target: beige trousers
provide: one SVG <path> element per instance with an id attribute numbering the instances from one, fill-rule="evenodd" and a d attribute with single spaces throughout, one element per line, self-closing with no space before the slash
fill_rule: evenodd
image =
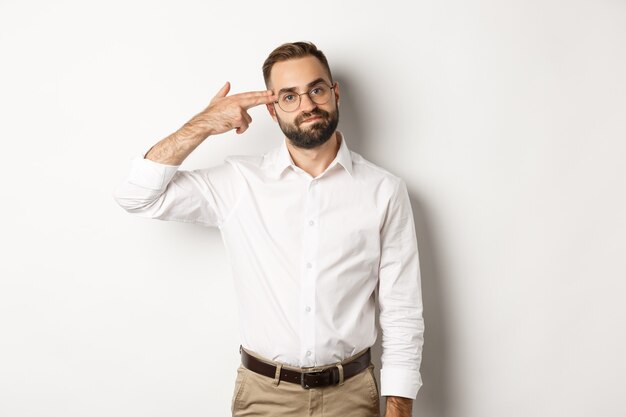
<path id="1" fill-rule="evenodd" d="M 374 365 L 370 364 L 364 371 L 336 385 L 319 388 L 305 389 L 299 385 L 258 374 L 240 365 L 238 369 L 231 405 L 232 417 L 284 417 L 380 417 L 379 409 L 380 405 L 379 389 L 374 372 Z M 276 366 L 281 364 L 261 357 L 255 353 L 245 349 L 250 355 Z M 312 372 L 325 369 L 334 365 L 327 365 L 319 367 L 305 369 Z M 342 364 L 350 361 L 366 351 L 362 351 L 351 357 L 344 360 Z M 284 368 L 294 370 L 302 370 L 302 368 L 280 365 Z"/>

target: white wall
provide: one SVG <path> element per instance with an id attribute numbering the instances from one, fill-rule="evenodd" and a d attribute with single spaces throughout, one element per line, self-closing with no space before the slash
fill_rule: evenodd
<path id="1" fill-rule="evenodd" d="M 325 51 L 342 88 L 341 126 L 352 149 L 407 180 L 414 211 L 422 266 L 426 326 L 422 388 L 415 403 L 415 417 L 605 417 L 626 415 L 624 388 L 626 337 L 626 259 L 626 1 L 612 0 L 370 2 L 121 2 L 22 2 L 0 1 L 1 262 L 0 267 L 0 416 L 228 416 L 238 357 L 234 291 L 218 230 L 132 217 L 115 204 L 111 192 L 129 171 L 130 161 L 204 108 L 227 79 L 235 92 L 263 89 L 260 66 L 271 49 L 285 41 L 312 40 Z M 254 108 L 252 128 L 241 137 L 233 133 L 209 139 L 183 163 L 184 170 L 216 164 L 229 154 L 258 154 L 278 144 L 283 137 L 262 108 Z"/>

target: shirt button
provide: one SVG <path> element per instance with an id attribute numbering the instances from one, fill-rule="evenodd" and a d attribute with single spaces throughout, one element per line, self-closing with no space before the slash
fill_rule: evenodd
<path id="1" fill-rule="evenodd" d="M 306 266 L 309 270 L 312 266 L 312 265 L 309 261 L 306 265 Z"/>
<path id="2" fill-rule="evenodd" d="M 310 306 L 306 306 L 305 310 L 306 312 L 310 312 L 311 311 L 311 307 Z"/>
<path id="3" fill-rule="evenodd" d="M 310 220 L 308 224 L 311 226 L 313 226 L 315 222 L 312 220 Z"/>
<path id="4" fill-rule="evenodd" d="M 306 354 L 306 356 L 311 356 L 311 351 L 307 351 Z"/>

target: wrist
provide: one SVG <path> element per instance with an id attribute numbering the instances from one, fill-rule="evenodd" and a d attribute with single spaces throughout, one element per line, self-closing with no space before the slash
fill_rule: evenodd
<path id="1" fill-rule="evenodd" d="M 399 415 L 410 415 L 412 411 L 413 399 L 409 398 L 394 396 L 386 396 L 386 407 L 388 411 L 394 411 L 402 414 Z"/>

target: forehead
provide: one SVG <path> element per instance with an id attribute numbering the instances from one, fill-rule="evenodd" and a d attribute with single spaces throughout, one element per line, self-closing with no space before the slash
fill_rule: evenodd
<path id="1" fill-rule="evenodd" d="M 270 78 L 270 82 L 273 89 L 277 90 L 282 88 L 295 87 L 304 87 L 310 82 L 316 79 L 321 78 L 330 81 L 327 71 L 318 59 L 312 56 L 306 56 L 276 63 L 272 68 Z"/>

